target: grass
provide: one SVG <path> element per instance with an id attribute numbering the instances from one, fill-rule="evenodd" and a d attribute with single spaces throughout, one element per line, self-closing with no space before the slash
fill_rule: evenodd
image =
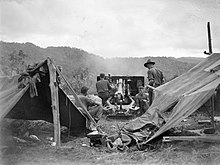
<path id="1" fill-rule="evenodd" d="M 136 146 L 131 146 L 126 152 L 114 151 L 110 151 L 106 146 L 94 147 L 89 147 L 89 139 L 85 137 L 69 137 L 69 141 L 62 144 L 61 148 L 59 149 L 52 147 L 46 138 L 49 136 L 53 136 L 52 124 L 39 121 L 29 123 L 25 130 L 19 123 L 20 128 L 22 128 L 24 132 L 27 131 L 36 135 L 41 139 L 43 143 L 34 145 L 27 145 L 15 144 L 10 152 L 2 153 L 0 162 L 3 164 L 103 164 L 108 165 L 116 164 L 114 165 L 123 164 L 143 164 L 168 165 L 173 164 L 182 165 L 187 164 L 192 165 L 196 164 L 208 165 L 210 164 L 215 165 L 220 164 L 220 144 L 215 143 L 193 142 L 179 142 L 161 143 L 160 146 L 153 150 L 139 151 Z M 99 121 L 98 125 L 109 135 L 118 134 L 118 126 L 121 127 L 127 122 L 113 120 L 108 122 L 104 118 Z M 200 128 L 205 126 L 198 125 L 196 121 L 202 117 L 206 120 L 206 116 L 196 115 L 191 115 L 186 122 L 181 122 L 176 128 L 191 129 Z M 10 134 L 14 136 L 19 134 Z"/>

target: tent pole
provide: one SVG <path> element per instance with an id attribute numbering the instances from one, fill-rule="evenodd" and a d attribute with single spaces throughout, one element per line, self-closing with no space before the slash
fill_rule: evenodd
<path id="1" fill-rule="evenodd" d="M 53 63 L 56 69 L 56 70 L 58 73 L 62 78 L 65 82 L 71 91 L 74 97 L 79 104 L 82 108 L 84 113 L 86 113 L 89 118 L 94 124 L 95 127 L 97 127 L 97 124 L 93 118 L 87 110 L 86 108 L 78 97 L 77 95 L 71 86 L 62 73 L 59 69 L 60 68 L 57 68 L 56 64 Z"/>
<path id="2" fill-rule="evenodd" d="M 53 63 L 52 59 L 48 58 L 47 60 L 47 64 L 49 69 L 50 80 L 50 84 L 49 84 L 51 92 L 51 96 L 52 106 L 51 104 L 53 114 L 54 132 L 54 138 L 56 147 L 60 147 L 60 122 L 59 105 L 58 88 L 58 84 L 56 80 L 56 69 Z"/>
<path id="3" fill-rule="evenodd" d="M 212 42 L 211 35 L 210 22 L 207 23 L 208 36 L 208 40 L 209 52 L 210 54 L 214 53 L 212 51 Z"/>
<path id="4" fill-rule="evenodd" d="M 204 51 L 204 54 L 211 55 L 213 53 L 212 48 L 212 42 L 211 33 L 210 22 L 207 22 L 207 26 L 208 38 L 208 44 L 209 52 Z"/>
<path id="5" fill-rule="evenodd" d="M 208 44 L 209 52 L 204 51 L 206 52 L 203 53 L 210 55 L 213 53 L 212 48 L 212 42 L 211 33 L 210 22 L 207 22 L 207 26 L 208 38 Z M 214 94 L 211 98 L 211 121 L 213 128 L 215 128 L 214 113 L 215 109 L 214 100 L 215 102 Z"/>
<path id="6" fill-rule="evenodd" d="M 214 101 L 215 103 L 215 99 L 214 94 L 211 98 L 211 109 L 212 111 L 211 116 L 211 120 L 213 128 L 215 129 L 215 123 L 214 119 L 215 111 L 215 106 Z"/>

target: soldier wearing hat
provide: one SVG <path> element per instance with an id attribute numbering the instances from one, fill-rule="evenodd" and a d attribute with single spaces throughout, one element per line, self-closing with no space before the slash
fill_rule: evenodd
<path id="1" fill-rule="evenodd" d="M 164 77 L 162 71 L 154 67 L 155 63 L 156 62 L 151 61 L 151 59 L 148 59 L 146 63 L 144 65 L 147 69 L 148 67 L 148 73 L 147 71 L 148 77 L 149 85 L 156 88 L 157 87 L 161 85 L 165 82 L 164 79 Z M 152 104 L 153 98 L 153 90 L 151 89 L 149 89 L 148 94 L 149 92 L 150 105 Z"/>

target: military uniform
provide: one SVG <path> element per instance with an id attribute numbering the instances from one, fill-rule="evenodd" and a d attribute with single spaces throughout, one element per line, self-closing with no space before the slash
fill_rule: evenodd
<path id="1" fill-rule="evenodd" d="M 78 97 L 86 108 L 87 108 L 88 111 L 95 120 L 97 121 L 101 118 L 103 111 L 102 106 L 97 104 L 96 102 L 86 96 L 82 95 L 78 95 Z M 76 102 L 76 106 L 83 108 L 78 104 Z"/>
<path id="2" fill-rule="evenodd" d="M 145 93 L 141 94 L 143 93 L 138 93 L 137 95 L 136 93 L 135 100 L 136 106 L 140 107 L 141 111 L 140 110 L 140 115 L 144 114 L 149 107 L 149 102 L 148 104 L 149 100 L 149 96 L 148 93 Z"/>
<path id="3" fill-rule="evenodd" d="M 157 87 L 163 84 L 164 82 L 164 77 L 162 71 L 158 70 L 160 69 L 154 68 L 150 68 L 148 71 L 148 75 L 149 85 L 150 85 L 156 88 Z M 153 98 L 153 90 L 151 89 L 149 89 L 148 94 L 149 92 L 150 105 L 152 104 Z"/>
<path id="4" fill-rule="evenodd" d="M 96 87 L 98 95 L 102 100 L 102 105 L 105 105 L 106 102 L 109 97 L 110 96 L 109 91 L 110 90 L 112 89 L 108 81 L 106 80 L 100 80 L 96 83 Z"/>
<path id="5" fill-rule="evenodd" d="M 163 84 L 164 82 L 164 77 L 162 71 L 161 71 L 158 69 L 152 66 L 156 63 L 150 60 L 152 59 L 148 59 L 148 60 L 144 65 L 147 69 L 148 67 L 148 73 L 147 71 L 148 75 L 149 85 L 156 88 L 157 87 Z M 149 92 L 150 105 L 152 104 L 153 98 L 153 90 L 151 89 L 149 89 L 148 94 Z"/>

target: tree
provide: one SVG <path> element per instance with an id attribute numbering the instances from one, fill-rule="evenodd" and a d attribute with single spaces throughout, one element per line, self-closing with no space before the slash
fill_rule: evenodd
<path id="1" fill-rule="evenodd" d="M 80 91 L 83 85 L 84 86 L 90 87 L 92 85 L 92 81 L 93 75 L 90 73 L 88 68 L 87 67 L 85 68 L 81 68 L 81 67 L 76 70 L 75 70 L 71 73 L 71 77 L 69 79 L 70 83 L 74 90 L 78 93 L 80 93 Z M 69 91 L 65 84 L 61 87 L 66 91 L 69 92 Z"/>
<path id="2" fill-rule="evenodd" d="M 15 51 L 14 51 L 1 59 L 1 64 L 0 62 L 1 66 L 2 72 L 4 72 L 4 74 L 8 75 L 12 75 L 13 72 L 17 74 L 24 71 L 26 67 L 25 59 L 27 56 L 21 49 L 18 53 Z"/>

